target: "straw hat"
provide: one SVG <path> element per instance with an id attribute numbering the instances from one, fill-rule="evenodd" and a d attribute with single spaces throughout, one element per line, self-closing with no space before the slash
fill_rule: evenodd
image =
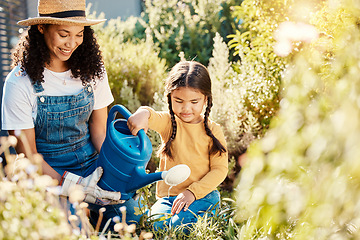
<path id="1" fill-rule="evenodd" d="M 69 25 L 75 25 L 88 26 L 100 23 L 105 21 L 106 19 L 100 19 L 95 20 L 87 19 L 85 13 L 86 5 L 85 0 L 38 0 L 38 17 L 30 18 L 18 22 L 19 25 L 28 26 L 40 24 L 46 24 Z"/>

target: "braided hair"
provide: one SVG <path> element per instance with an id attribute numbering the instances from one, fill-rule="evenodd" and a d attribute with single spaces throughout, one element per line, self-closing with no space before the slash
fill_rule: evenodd
<path id="1" fill-rule="evenodd" d="M 172 68 L 166 81 L 165 92 L 166 90 L 170 116 L 171 114 L 172 130 L 171 135 L 167 142 L 163 144 L 158 153 L 159 156 L 166 156 L 172 160 L 171 143 L 176 138 L 177 125 L 175 119 L 175 115 L 172 108 L 171 97 L 171 92 L 181 87 L 190 87 L 199 90 L 207 99 L 207 105 L 206 110 L 204 114 L 204 124 L 205 130 L 207 135 L 212 138 L 213 144 L 210 150 L 210 155 L 218 153 L 222 154 L 226 152 L 225 148 L 220 142 L 213 134 L 208 125 L 209 120 L 209 116 L 213 103 L 212 103 L 211 80 L 208 72 L 205 66 L 195 61 L 181 61 Z"/>

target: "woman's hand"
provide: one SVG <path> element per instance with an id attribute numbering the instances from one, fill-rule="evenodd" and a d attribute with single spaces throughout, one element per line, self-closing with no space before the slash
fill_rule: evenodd
<path id="1" fill-rule="evenodd" d="M 148 121 L 150 116 L 150 112 L 147 109 L 143 108 L 140 107 L 137 111 L 128 118 L 127 124 L 129 129 L 133 135 L 137 135 L 138 131 L 142 129 L 144 129 L 145 132 L 147 132 L 148 128 Z"/>
<path id="2" fill-rule="evenodd" d="M 184 208 L 184 211 L 187 211 L 188 207 L 195 201 L 195 197 L 193 193 L 191 191 L 187 190 L 185 190 L 185 191 L 179 194 L 175 200 L 172 207 L 171 212 L 172 215 L 177 214 Z"/>
<path id="3" fill-rule="evenodd" d="M 61 191 L 60 195 L 65 196 L 70 196 L 71 192 L 75 185 L 80 185 L 84 194 L 83 199 L 85 202 L 92 203 L 100 205 L 109 205 L 123 203 L 124 201 L 119 199 L 122 197 L 120 192 L 107 191 L 100 188 L 97 184 L 100 179 L 103 172 L 102 167 L 97 167 L 93 173 L 88 176 L 84 178 L 80 176 L 70 172 L 65 171 L 63 178 L 61 182 Z"/>

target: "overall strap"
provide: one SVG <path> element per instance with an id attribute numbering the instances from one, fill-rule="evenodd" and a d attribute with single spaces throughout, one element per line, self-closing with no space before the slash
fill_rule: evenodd
<path id="1" fill-rule="evenodd" d="M 37 82 L 34 84 L 33 85 L 34 89 L 36 93 L 39 93 L 44 91 L 44 89 L 41 83 Z"/>

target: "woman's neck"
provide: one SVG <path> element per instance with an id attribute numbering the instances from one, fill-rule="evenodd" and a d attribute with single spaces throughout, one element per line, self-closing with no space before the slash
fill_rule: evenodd
<path id="1" fill-rule="evenodd" d="M 66 62 L 61 62 L 57 63 L 53 61 L 49 64 L 46 64 L 45 67 L 50 70 L 54 72 L 64 72 L 68 70 L 69 70 L 69 68 Z"/>

